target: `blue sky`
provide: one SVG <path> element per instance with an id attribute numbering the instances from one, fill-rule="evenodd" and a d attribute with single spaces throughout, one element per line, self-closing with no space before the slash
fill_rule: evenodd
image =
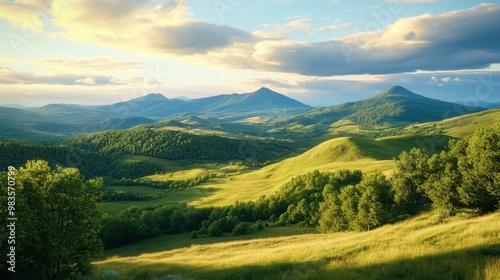
<path id="1" fill-rule="evenodd" d="M 394 85 L 400 85 L 425 96 L 448 101 L 467 101 L 472 105 L 477 101 L 500 101 L 500 1 L 392 0 L 371 0 L 363 1 L 329 0 L 304 1 L 296 0 L 172 0 L 168 1 L 136 0 L 71 0 L 22 0 L 0 2 L 0 94 L 0 104 L 17 104 L 39 106 L 52 103 L 107 104 L 127 100 L 154 92 L 159 92 L 170 98 L 181 96 L 196 98 L 225 93 L 246 93 L 265 86 L 310 105 L 325 106 L 369 97 Z"/>

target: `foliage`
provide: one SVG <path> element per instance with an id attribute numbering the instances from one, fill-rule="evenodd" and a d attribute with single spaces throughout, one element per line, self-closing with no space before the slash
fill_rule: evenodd
<path id="1" fill-rule="evenodd" d="M 50 145 L 36 142 L 30 143 L 10 141 L 0 141 L 0 170 L 6 170 L 8 166 L 13 166 L 18 168 L 22 166 L 29 160 L 46 160 L 53 169 L 58 165 L 65 167 L 73 167 L 78 168 L 81 174 L 88 178 L 100 176 L 105 176 L 111 168 L 112 163 L 110 159 L 94 153 L 80 149 L 73 148 L 63 145 Z"/>
<path id="2" fill-rule="evenodd" d="M 20 168 L 16 176 L 15 204 L 16 230 L 16 276 L 20 278 L 33 279 L 72 279 L 84 273 L 89 272 L 91 261 L 99 255 L 102 249 L 102 245 L 97 234 L 99 230 L 99 214 L 96 208 L 96 201 L 100 199 L 101 193 L 102 180 L 94 179 L 85 182 L 77 169 L 58 167 L 55 171 L 51 169 L 46 161 L 36 160 L 38 161 L 28 161 L 25 167 Z M 5 201 L 7 187 L 3 184 L 8 181 L 2 178 L 2 201 Z M 6 211 L 5 204 L 1 204 L 2 212 Z"/>
<path id="3" fill-rule="evenodd" d="M 117 157 L 124 154 L 140 155 L 172 160 L 184 160 L 192 162 L 203 161 L 227 162 L 233 160 L 239 160 L 263 162 L 281 157 L 291 151 L 291 146 L 282 141 L 258 140 L 245 140 L 225 138 L 213 135 L 196 135 L 177 131 L 159 130 L 143 128 L 136 128 L 123 131 L 110 131 L 99 133 L 76 139 L 71 142 L 72 146 L 101 154 Z"/>

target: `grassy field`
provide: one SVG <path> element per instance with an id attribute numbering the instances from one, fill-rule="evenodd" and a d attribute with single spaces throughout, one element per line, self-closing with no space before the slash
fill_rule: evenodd
<path id="1" fill-rule="evenodd" d="M 500 212 L 477 218 L 464 213 L 452 218 L 445 218 L 438 213 L 430 212 L 400 223 L 389 225 L 367 232 L 354 232 L 327 234 L 302 233 L 289 236 L 274 236 L 283 234 L 268 228 L 267 237 L 254 235 L 253 239 L 233 240 L 223 237 L 219 239 L 202 238 L 189 242 L 186 236 L 166 236 L 123 247 L 106 253 L 109 258 L 95 262 L 96 268 L 94 279 L 349 279 L 489 279 L 499 279 L 500 271 Z"/>

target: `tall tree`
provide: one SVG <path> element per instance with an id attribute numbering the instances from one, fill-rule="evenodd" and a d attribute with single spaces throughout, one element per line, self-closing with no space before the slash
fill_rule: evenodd
<path id="1" fill-rule="evenodd" d="M 16 177 L 16 202 L 17 228 L 16 245 L 19 251 L 19 256 L 16 276 L 20 279 L 73 279 L 88 271 L 92 260 L 98 256 L 103 249 L 98 234 L 100 226 L 99 221 L 99 213 L 96 209 L 96 201 L 101 197 L 102 180 L 90 180 L 85 182 L 77 169 L 73 168 L 59 168 L 52 170 L 46 161 L 27 161 L 26 166 L 20 169 Z"/>
<path id="2" fill-rule="evenodd" d="M 396 167 L 392 179 L 392 183 L 396 202 L 406 207 L 411 211 L 429 201 L 428 199 L 424 194 L 422 187 L 429 174 L 428 157 L 421 149 L 414 148 L 407 152 L 403 152 L 399 157 L 399 159 L 396 163 Z"/>
<path id="3" fill-rule="evenodd" d="M 460 194 L 461 201 L 470 207 L 476 208 L 483 212 L 493 211 L 499 207 L 500 197 L 500 120 L 489 126 L 479 129 L 468 139 L 466 143 L 458 143 L 454 148 L 454 153 L 458 155 L 458 163 L 460 172 L 463 176 L 463 184 L 458 190 Z"/>

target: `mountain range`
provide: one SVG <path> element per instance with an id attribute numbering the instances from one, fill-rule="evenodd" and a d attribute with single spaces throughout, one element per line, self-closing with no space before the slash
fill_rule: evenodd
<path id="1" fill-rule="evenodd" d="M 137 125 L 154 125 L 157 129 L 166 126 L 187 129 L 206 129 L 252 135 L 263 135 L 274 134 L 280 137 L 303 135 L 314 137 L 332 130 L 361 130 L 394 127 L 421 122 L 436 121 L 483 110 L 483 108 L 461 105 L 424 97 L 399 86 L 395 86 L 375 96 L 355 102 L 350 102 L 328 107 L 314 108 L 264 87 L 254 92 L 240 94 L 234 93 L 190 100 L 170 99 L 157 92 L 138 98 L 109 105 L 93 106 L 58 104 L 52 104 L 37 108 L 16 108 L 0 107 L 0 138 L 51 140 L 87 134 L 93 132 L 115 129 L 127 129 Z"/>
<path id="2" fill-rule="evenodd" d="M 236 113 L 243 115 L 271 115 L 284 112 L 289 115 L 294 113 L 303 112 L 311 107 L 300 102 L 263 87 L 254 92 L 239 94 L 235 93 L 218 95 L 210 97 L 188 100 L 176 99 L 169 99 L 158 93 L 153 93 L 146 96 L 127 101 L 105 106 L 96 106 L 92 108 L 98 111 L 110 112 L 128 116 L 139 116 L 156 119 L 163 119 L 175 115 L 202 115 L 209 114 L 213 116 L 225 117 L 232 116 Z"/>

